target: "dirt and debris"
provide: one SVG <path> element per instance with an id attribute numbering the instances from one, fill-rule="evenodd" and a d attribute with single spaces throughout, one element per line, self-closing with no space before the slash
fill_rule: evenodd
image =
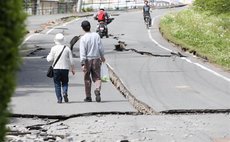
<path id="1" fill-rule="evenodd" d="M 7 134 L 7 141 L 14 142 L 39 142 L 46 141 L 69 142 L 101 142 L 105 141 L 118 142 L 139 142 L 144 141 L 148 142 L 161 141 L 170 141 L 174 142 L 179 141 L 183 142 L 184 141 L 209 142 L 213 141 L 217 142 L 224 141 L 226 142 L 230 140 L 230 117 L 228 113 L 222 114 L 206 114 L 180 115 L 140 115 L 141 114 L 159 114 L 145 104 L 136 100 L 127 90 L 117 78 L 112 78 L 112 81 L 118 89 L 135 107 L 140 113 L 138 115 L 130 114 L 103 115 L 93 114 L 89 116 L 79 115 L 68 117 L 63 116 L 64 119 L 51 119 L 34 117 L 36 118 L 27 118 L 13 117 L 7 126 L 9 130 Z M 126 49 L 127 44 L 122 41 L 118 41 L 118 45 L 115 45 L 116 50 L 121 51 L 132 51 L 144 55 L 168 57 L 174 56 L 173 54 L 180 57 L 184 56 L 179 53 L 171 53 L 168 55 L 158 55 L 148 52 L 139 51 L 135 49 Z M 55 25 L 55 22 L 50 22 L 45 26 Z M 119 37 L 114 36 L 114 39 L 119 40 Z"/>
<path id="2" fill-rule="evenodd" d="M 12 118 L 10 124 L 6 125 L 10 130 L 7 136 L 7 142 L 41 142 L 45 141 L 66 142 L 120 142 L 124 141 L 135 142 L 146 142 L 169 141 L 184 142 L 182 141 L 211 142 L 228 142 L 230 139 L 230 114 L 201 114 L 197 115 L 193 115 L 119 115 L 105 115 L 85 116 L 73 118 L 51 124 L 47 120 L 36 118 Z M 38 130 L 34 129 L 29 129 L 31 124 L 40 124 L 40 128 Z"/>

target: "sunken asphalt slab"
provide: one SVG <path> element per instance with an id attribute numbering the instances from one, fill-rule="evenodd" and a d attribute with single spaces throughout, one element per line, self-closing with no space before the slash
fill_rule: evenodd
<path id="1" fill-rule="evenodd" d="M 70 73 L 69 92 L 69 103 L 58 104 L 56 98 L 54 91 L 54 87 L 53 80 L 46 77 L 46 72 L 48 68 L 49 64 L 44 58 L 28 57 L 23 57 L 23 64 L 18 74 L 18 83 L 15 94 L 12 98 L 11 105 L 12 113 L 22 115 L 49 115 L 47 116 L 64 115 L 68 116 L 72 115 L 89 113 L 108 112 L 106 113 L 129 112 L 137 112 L 129 103 L 119 92 L 113 85 L 111 82 L 105 83 L 102 84 L 102 89 L 101 94 L 102 102 L 99 103 L 95 102 L 95 96 L 93 93 L 94 88 L 92 88 L 92 94 L 93 102 L 89 103 L 86 103 L 82 100 L 85 98 L 84 91 L 83 73 L 80 69 L 79 58 L 75 59 L 75 64 L 77 67 L 77 72 L 74 76 Z M 39 17 L 34 16 L 28 17 L 29 28 L 39 29 L 38 25 L 41 25 L 47 22 L 71 15 L 55 15 L 53 16 L 37 16 Z"/>
<path id="2" fill-rule="evenodd" d="M 71 118 L 63 121 L 59 121 L 43 119 L 42 120 L 35 118 L 31 119 L 23 118 L 13 118 L 9 127 L 13 130 L 28 133 L 28 135 L 21 135 L 17 136 L 9 135 L 7 137 L 15 140 L 26 141 L 43 141 L 48 138 L 56 139 L 56 141 L 80 141 L 90 141 L 101 142 L 105 141 L 118 142 L 123 141 L 138 142 L 142 141 L 147 142 L 157 142 L 161 141 L 166 142 L 215 142 L 228 142 L 230 137 L 229 130 L 229 114 L 202 114 L 188 115 L 183 115 L 99 115 Z M 48 63 L 44 59 L 36 57 L 24 58 L 24 62 L 19 73 L 18 84 L 15 95 L 13 96 L 11 105 L 14 113 L 41 115 L 64 115 L 68 116 L 74 114 L 96 112 L 123 111 L 121 112 L 129 111 L 136 112 L 113 86 L 110 82 L 103 84 L 102 94 L 103 102 L 99 103 L 94 102 L 90 103 L 85 103 L 82 101 L 84 97 L 82 72 L 78 69 L 75 76 L 70 75 L 70 103 L 57 105 L 53 87 L 52 80 L 45 77 L 45 73 L 48 67 Z M 140 74 L 140 71 L 146 74 L 150 74 L 146 67 L 155 66 L 154 62 L 151 62 L 153 57 L 144 57 L 130 51 L 118 53 L 117 55 L 110 55 L 111 51 L 108 48 L 106 56 L 114 58 L 116 60 L 107 60 L 117 74 L 126 86 L 139 99 L 143 101 L 146 96 L 139 96 L 142 85 L 138 93 L 130 86 L 137 87 L 139 85 L 133 86 L 133 83 L 141 83 L 133 78 L 133 74 Z M 160 74 L 165 67 L 165 61 L 172 69 L 172 75 L 176 74 L 177 70 L 171 66 L 174 63 L 171 58 L 170 61 L 161 58 L 153 59 L 163 64 L 160 69 L 150 68 L 152 73 Z M 132 74 L 129 73 L 132 83 L 126 80 L 127 74 L 123 72 L 127 70 L 127 64 L 131 65 L 130 69 Z M 42 130 L 28 129 L 34 126 L 41 126 Z M 143 65 L 140 61 L 136 61 L 137 58 L 143 58 L 142 61 L 148 61 Z M 128 46 L 132 45 L 136 45 L 136 42 L 128 41 L 127 39 Z M 179 89 L 190 91 L 186 86 L 180 86 Z M 158 81 L 164 82 L 159 74 L 157 82 Z M 166 54 L 167 52 L 159 50 L 160 54 Z M 142 50 L 141 45 L 134 49 Z M 145 85 L 149 81 L 141 80 Z M 79 66 L 79 62 L 76 58 L 76 65 Z M 106 46 L 112 43 L 111 39 L 109 44 L 105 42 Z M 144 68 L 140 70 L 141 64 Z M 145 49 L 149 50 L 148 45 Z M 162 43 L 168 45 L 165 41 Z M 52 124 L 52 121 L 57 122 Z M 164 108 L 159 106 L 159 108 Z"/>

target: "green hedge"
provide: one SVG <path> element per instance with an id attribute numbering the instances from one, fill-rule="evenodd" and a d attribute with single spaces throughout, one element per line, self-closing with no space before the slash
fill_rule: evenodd
<path id="1" fill-rule="evenodd" d="M 225 69 L 230 71 L 230 42 L 230 23 L 228 14 L 212 15 L 207 15 L 206 12 L 198 12 L 193 9 L 187 9 L 181 11 L 177 13 L 172 13 L 168 14 L 161 19 L 160 26 L 161 31 L 166 38 L 175 43 L 184 49 L 198 56 L 208 59 L 209 62 L 214 63 L 219 65 Z"/>
<path id="2" fill-rule="evenodd" d="M 1 41 L 0 48 L 0 142 L 3 142 L 6 133 L 6 129 L 5 125 L 7 124 L 8 116 L 9 116 L 8 107 L 9 102 L 11 97 L 14 92 L 16 79 L 16 72 L 19 66 L 20 62 L 19 51 L 19 47 L 22 42 L 23 38 L 25 34 L 25 26 L 24 21 L 26 17 L 25 13 L 23 11 L 23 7 L 22 9 L 23 4 L 21 0 L 2 0 L 0 3 L 0 43 Z"/>
<path id="3" fill-rule="evenodd" d="M 213 14 L 219 14 L 226 13 L 230 13 L 230 0 L 195 0 L 194 5 L 198 10 L 207 11 L 211 12 Z"/>

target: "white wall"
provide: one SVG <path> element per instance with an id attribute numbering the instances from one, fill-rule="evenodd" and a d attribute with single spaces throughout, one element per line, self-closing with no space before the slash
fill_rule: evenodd
<path id="1" fill-rule="evenodd" d="M 165 1 L 171 3 L 178 3 L 179 2 L 180 3 L 189 4 L 193 2 L 195 0 L 154 0 L 157 1 Z"/>

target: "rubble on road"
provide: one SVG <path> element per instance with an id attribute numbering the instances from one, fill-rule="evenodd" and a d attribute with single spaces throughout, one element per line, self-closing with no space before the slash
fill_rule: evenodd
<path id="1" fill-rule="evenodd" d="M 6 137 L 8 142 L 41 142 L 45 141 L 52 142 L 106 142 L 152 142 L 156 141 L 193 142 L 193 141 L 200 142 L 227 142 L 230 137 L 230 114 L 201 114 L 197 115 L 134 115 L 105 115 L 85 116 L 67 119 L 68 120 L 61 121 L 42 119 L 34 118 L 36 119 L 26 118 L 12 118 L 10 123 L 6 127 L 10 129 Z M 41 127 L 34 127 L 39 126 Z"/>

